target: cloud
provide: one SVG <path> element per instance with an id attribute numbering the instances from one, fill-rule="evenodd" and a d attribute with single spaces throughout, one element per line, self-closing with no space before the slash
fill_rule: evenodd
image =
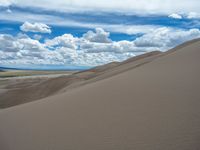
<path id="1" fill-rule="evenodd" d="M 26 35 L 22 34 L 17 35 L 19 36 L 14 37 L 10 35 L 1 35 L 3 41 L 1 41 L 7 45 L 0 45 L 0 64 L 7 65 L 16 65 L 14 64 L 23 65 L 74 65 L 81 66 L 79 65 L 89 66 L 93 66 L 111 62 L 114 61 L 121 61 L 136 55 L 134 52 L 133 54 L 134 48 L 132 52 L 128 52 L 128 47 L 132 45 L 132 42 L 124 41 L 118 42 L 114 42 L 109 40 L 109 43 L 98 43 L 102 42 L 102 38 L 96 38 L 101 41 L 94 42 L 89 40 L 84 37 L 77 38 L 70 34 L 66 34 L 47 40 L 43 43 L 39 42 L 38 40 L 32 39 Z M 102 29 L 97 29 L 92 33 L 99 33 L 97 31 L 101 31 L 100 33 L 106 33 L 106 35 L 110 35 Z M 110 37 L 106 36 L 108 39 Z M 103 34 L 96 34 L 101 35 Z"/>
<path id="2" fill-rule="evenodd" d="M 0 2 L 0 6 L 5 6 L 3 7 L 8 6 L 14 3 L 14 0 L 1 0 Z"/>
<path id="3" fill-rule="evenodd" d="M 151 32 L 147 33 L 133 41 L 127 41 L 125 40 L 116 42 L 109 39 L 109 33 L 99 28 L 93 31 L 89 31 L 81 37 L 75 37 L 70 34 L 66 34 L 56 37 L 52 39 L 48 39 L 43 42 L 38 41 L 37 39 L 33 39 L 29 37 L 25 34 L 21 34 L 21 33 L 14 37 L 14 36 L 6 34 L 0 34 L 0 43 L 2 43 L 0 46 L 0 65 L 60 65 L 83 66 L 94 66 L 103 64 L 108 63 L 114 61 L 122 61 L 130 57 L 138 55 L 143 53 L 152 51 L 156 50 L 160 50 L 164 51 L 173 47 L 188 40 L 200 37 L 200 29 L 195 29 L 185 30 L 163 27 L 165 28 L 159 28 Z M 92 39 L 87 37 L 92 35 L 95 40 L 90 40 Z"/>
<path id="4" fill-rule="evenodd" d="M 77 44 L 76 43 L 79 39 L 72 36 L 74 35 L 68 34 L 64 34 L 64 35 L 56 37 L 55 38 L 50 40 L 46 40 L 45 45 L 46 43 L 46 46 L 51 48 L 60 47 L 64 47 L 68 48 L 75 49 L 77 48 Z"/>
<path id="5" fill-rule="evenodd" d="M 168 16 L 169 18 L 180 19 L 186 18 L 189 19 L 199 19 L 200 17 L 200 13 L 194 12 L 190 12 L 181 14 L 174 13 Z"/>
<path id="6" fill-rule="evenodd" d="M 187 16 L 188 19 L 196 19 L 200 18 L 200 14 L 199 14 L 195 12 L 190 12 Z"/>
<path id="7" fill-rule="evenodd" d="M 102 28 L 97 28 L 96 27 L 95 32 L 91 31 L 88 31 L 85 35 L 84 33 L 83 38 L 91 42 L 102 43 L 110 43 L 111 41 L 111 39 L 109 39 L 110 34 L 109 32 L 105 32 Z"/>
<path id="8" fill-rule="evenodd" d="M 180 14 L 174 13 L 168 16 L 169 18 L 180 19 L 186 18 L 189 19 L 199 19 L 200 17 L 200 13 L 194 12 L 187 12 L 189 13 L 184 13 Z"/>
<path id="9" fill-rule="evenodd" d="M 186 41 L 191 40 L 196 38 L 200 38 L 200 30 L 198 29 L 183 30 L 170 28 L 166 27 L 164 27 L 156 30 L 141 37 L 137 38 L 134 42 L 137 47 L 141 47 L 145 48 L 146 47 L 150 47 L 154 48 L 158 50 L 166 50 L 178 45 Z"/>
<path id="10" fill-rule="evenodd" d="M 122 41 L 116 42 L 112 41 L 111 43 L 103 43 L 87 42 L 82 42 L 80 45 L 80 49 L 84 50 L 87 53 L 96 53 L 109 52 L 117 54 L 121 54 L 129 52 L 134 53 L 134 54 L 138 52 L 137 46 L 136 48 L 134 44 L 132 41 Z M 143 52 L 146 50 L 142 50 L 139 52 Z"/>
<path id="11" fill-rule="evenodd" d="M 15 0 L 14 5 L 28 7 L 40 7 L 46 9 L 65 11 L 71 12 L 74 11 L 82 11 L 82 12 L 87 10 L 100 11 L 104 10 L 105 11 L 116 11 L 132 13 L 132 12 L 136 12 L 139 14 L 147 14 L 151 13 L 161 14 L 165 13 L 170 14 L 174 12 L 192 12 L 190 11 L 200 12 L 199 8 L 200 4 L 200 1 L 196 0 L 179 0 L 175 2 L 173 1 L 175 0 L 165 0 L 163 3 L 163 0 L 139 0 L 141 1 L 135 0 L 108 0 L 110 1 L 104 0 L 95 0 L 97 1 L 91 0 L 67 0 L 69 1 L 63 0 L 58 0 L 54 1 L 46 0 Z"/>
<path id="12" fill-rule="evenodd" d="M 178 19 L 182 19 L 182 16 L 178 14 L 174 13 L 168 16 L 170 18 Z"/>
<path id="13" fill-rule="evenodd" d="M 0 13 L 0 20 L 12 21 L 17 22 L 42 22 L 49 25 L 53 26 L 70 27 L 75 27 L 88 29 L 102 28 L 109 32 L 120 33 L 122 33 L 130 35 L 141 33 L 147 33 L 163 26 L 157 25 L 139 24 L 135 25 L 130 23 L 128 24 L 123 24 L 119 22 L 117 23 L 107 23 L 103 22 L 99 23 L 98 21 L 88 22 L 84 22 L 81 20 L 74 20 L 74 17 L 71 17 L 67 18 L 60 15 L 60 16 L 45 14 L 35 13 L 35 14 L 28 12 L 17 12 L 19 11 L 14 12 L 14 9 L 13 11 L 15 15 L 14 15 L 11 13 L 6 13 L 4 12 Z M 112 17 L 108 18 L 111 19 L 112 19 Z M 87 16 L 87 14 L 84 15 Z"/>
<path id="14" fill-rule="evenodd" d="M 15 39 L 12 35 L 4 34 L 0 34 L 0 43 L 1 43 L 0 47 L 0 51 L 10 52 L 14 52 L 18 51 L 21 47 L 21 44 L 17 41 Z"/>
<path id="15" fill-rule="evenodd" d="M 50 27 L 45 24 L 41 23 L 32 23 L 34 24 L 27 22 L 25 22 L 21 27 L 20 25 L 20 29 L 25 32 L 32 32 L 47 33 L 51 33 L 51 31 Z"/>
<path id="16" fill-rule="evenodd" d="M 38 51 L 43 51 L 47 50 L 44 48 L 44 44 L 41 43 L 37 40 L 36 40 L 29 38 L 23 38 L 21 39 L 17 39 L 18 42 L 22 45 L 23 45 L 22 49 L 20 50 L 31 51 L 35 51 L 33 52 Z"/>

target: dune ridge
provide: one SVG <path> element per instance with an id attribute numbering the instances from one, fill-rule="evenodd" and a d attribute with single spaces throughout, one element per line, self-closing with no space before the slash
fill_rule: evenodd
<path id="1" fill-rule="evenodd" d="M 160 53 L 151 57 L 145 57 L 145 62 L 141 59 L 134 61 L 129 60 L 123 64 L 111 64 L 112 67 L 107 71 L 97 76 L 83 86 L 77 87 L 71 90 L 63 89 L 56 94 L 40 100 L 0 110 L 0 149 L 7 150 L 32 150 L 63 149 L 76 150 L 80 149 L 89 150 L 161 150 L 196 150 L 200 149 L 200 82 L 199 78 L 200 76 L 200 39 L 188 42 L 166 53 Z M 81 72 L 82 76 L 87 76 L 87 72 Z"/>

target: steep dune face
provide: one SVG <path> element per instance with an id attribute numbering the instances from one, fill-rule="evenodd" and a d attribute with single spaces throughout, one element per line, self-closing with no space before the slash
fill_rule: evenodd
<path id="1" fill-rule="evenodd" d="M 23 150 L 66 149 L 75 150 L 79 149 L 90 150 L 119 150 L 123 149 L 134 150 L 192 150 L 200 149 L 200 79 L 199 81 L 200 73 L 200 40 L 194 42 L 190 42 L 167 53 L 142 65 L 137 65 L 133 68 L 129 67 L 130 63 L 123 65 L 114 71 L 126 68 L 130 68 L 129 69 L 114 76 L 88 84 L 61 94 L 55 95 L 42 100 L 17 106 L 0 111 L 0 149 L 7 150 Z"/>

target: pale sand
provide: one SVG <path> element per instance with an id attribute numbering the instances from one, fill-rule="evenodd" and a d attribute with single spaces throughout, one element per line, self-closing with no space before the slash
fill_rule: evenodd
<path id="1" fill-rule="evenodd" d="M 133 63 L 135 67 L 131 67 L 130 62 L 110 69 L 118 73 L 115 75 L 111 72 L 104 73 L 99 77 L 92 78 L 95 82 L 66 91 L 47 98 L 33 102 L 5 109 L 0 111 L 0 149 L 5 150 L 101 150 L 200 150 L 200 79 L 200 40 L 195 40 L 164 54 L 160 54 L 155 58 L 137 64 Z M 106 78 L 101 76 L 107 74 Z"/>

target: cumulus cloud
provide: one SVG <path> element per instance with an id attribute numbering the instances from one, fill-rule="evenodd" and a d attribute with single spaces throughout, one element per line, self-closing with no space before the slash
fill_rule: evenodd
<path id="1" fill-rule="evenodd" d="M 179 14 L 174 13 L 168 16 L 168 17 L 176 19 L 182 19 L 182 16 Z"/>
<path id="2" fill-rule="evenodd" d="M 1 43 L 0 47 L 0 51 L 9 52 L 14 52 L 18 51 L 21 47 L 22 46 L 18 41 L 17 42 L 13 36 L 6 34 L 1 34 L 0 37 L 0 43 Z"/>
<path id="3" fill-rule="evenodd" d="M 95 32 L 91 31 L 88 31 L 85 35 L 84 33 L 83 38 L 91 42 L 104 43 L 110 43 L 111 41 L 111 39 L 109 39 L 110 34 L 109 32 L 105 32 L 102 28 L 97 28 L 96 27 Z"/>
<path id="4" fill-rule="evenodd" d="M 137 54 L 133 53 L 134 49 L 132 49 L 132 52 L 129 52 L 129 46 L 133 46 L 131 42 L 126 41 L 114 42 L 110 40 L 105 43 L 101 43 L 102 39 L 95 42 L 85 38 L 84 36 L 79 38 L 75 37 L 70 34 L 66 34 L 47 40 L 43 44 L 37 40 L 31 38 L 24 34 L 18 34 L 18 36 L 14 37 L 10 35 L 1 35 L 0 38 L 5 45 L 1 45 L 0 54 L 0 64 L 9 65 L 19 64 L 22 65 L 45 64 L 49 64 L 56 65 L 54 64 L 65 65 L 78 65 L 93 66 L 102 64 L 107 63 L 113 61 L 122 61 Z M 102 29 L 96 29 L 94 33 L 99 30 L 102 33 L 107 33 Z M 109 33 L 105 34 L 108 35 Z M 108 36 L 105 37 L 109 38 Z"/>
<path id="5" fill-rule="evenodd" d="M 152 47 L 159 50 L 166 50 L 182 43 L 186 41 L 191 40 L 196 38 L 200 38 L 200 30 L 198 29 L 183 30 L 170 28 L 166 27 L 164 27 L 153 31 L 152 33 L 149 33 L 141 37 L 137 38 L 134 42 L 137 47 Z"/>
<path id="6" fill-rule="evenodd" d="M 73 35 L 69 34 L 64 34 L 64 35 L 56 37 L 55 38 L 50 40 L 46 40 L 46 44 L 45 42 L 46 46 L 47 46 L 51 48 L 52 46 L 52 48 L 55 47 L 65 47 L 73 49 L 76 49 L 77 48 L 77 44 L 76 43 L 79 39 L 74 37 Z"/>
<path id="7" fill-rule="evenodd" d="M 24 34 L 19 34 L 15 37 L 11 35 L 0 34 L 0 43 L 2 43 L 0 46 L 0 65 L 13 65 L 17 64 L 24 65 L 66 65 L 89 66 L 94 66 L 103 64 L 108 63 L 114 61 L 121 61 L 133 56 L 147 52 L 155 50 L 162 50 L 164 51 L 177 45 L 185 41 L 200 37 L 200 30 L 198 29 L 183 30 L 164 27 L 166 28 L 159 28 L 140 37 L 135 40 L 131 41 L 113 41 L 109 39 L 109 33 L 101 29 L 97 29 L 94 31 L 90 31 L 85 34 L 81 37 L 75 37 L 70 34 L 66 34 L 50 39 L 41 42 L 36 39 L 33 39 Z M 85 35 L 88 34 L 96 39 L 94 40 Z"/>
<path id="8" fill-rule="evenodd" d="M 24 38 L 16 40 L 21 44 L 23 45 L 23 48 L 21 49 L 28 51 L 40 51 L 47 50 L 44 48 L 44 44 L 41 43 L 37 40 L 36 40 L 29 38 Z"/>
<path id="9" fill-rule="evenodd" d="M 51 33 L 51 30 L 49 26 L 45 24 L 41 23 L 33 23 L 25 22 L 21 27 L 20 25 L 20 29 L 25 32 L 32 32 L 47 33 Z"/>

